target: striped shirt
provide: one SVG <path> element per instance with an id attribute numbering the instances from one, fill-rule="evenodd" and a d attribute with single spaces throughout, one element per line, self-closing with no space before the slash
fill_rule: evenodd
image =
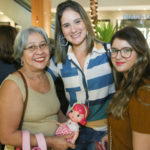
<path id="1" fill-rule="evenodd" d="M 72 106 L 77 101 L 88 105 L 90 110 L 90 114 L 88 118 L 88 122 L 86 126 L 101 130 L 104 128 L 106 129 L 106 109 L 109 102 L 111 100 L 115 90 L 113 78 L 110 65 L 109 64 L 108 57 L 104 48 L 101 44 L 99 44 L 95 43 L 92 51 L 87 57 L 85 61 L 84 68 L 84 70 L 82 70 L 73 52 L 72 53 L 72 48 L 70 45 L 69 47 L 65 64 L 60 63 L 56 64 L 55 61 L 55 57 L 52 57 L 48 71 L 50 72 L 54 79 L 55 79 L 59 76 L 62 78 L 64 85 L 66 97 L 69 101 L 70 106 Z"/>

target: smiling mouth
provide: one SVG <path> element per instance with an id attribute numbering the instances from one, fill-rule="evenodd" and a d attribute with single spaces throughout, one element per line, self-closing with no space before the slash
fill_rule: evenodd
<path id="1" fill-rule="evenodd" d="M 41 57 L 43 58 L 40 58 L 34 59 L 34 61 L 39 62 L 44 62 L 45 60 L 45 58 Z"/>
<path id="2" fill-rule="evenodd" d="M 72 38 L 74 38 L 78 37 L 81 33 L 79 33 L 71 35 Z"/>
<path id="3" fill-rule="evenodd" d="M 117 65 L 121 65 L 125 63 L 124 62 L 116 62 Z"/>

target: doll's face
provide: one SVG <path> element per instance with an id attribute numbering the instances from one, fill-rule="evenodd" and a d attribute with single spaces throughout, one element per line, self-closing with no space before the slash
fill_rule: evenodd
<path id="1" fill-rule="evenodd" d="M 68 115 L 71 120 L 78 123 L 79 122 L 83 119 L 84 115 L 83 114 L 79 114 L 79 112 L 77 111 L 71 110 L 69 114 Z"/>

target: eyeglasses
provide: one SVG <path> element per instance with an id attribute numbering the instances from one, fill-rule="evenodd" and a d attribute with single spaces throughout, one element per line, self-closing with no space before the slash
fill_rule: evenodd
<path id="1" fill-rule="evenodd" d="M 39 47 L 41 51 L 42 50 L 45 50 L 48 46 L 48 44 L 46 43 L 42 43 L 38 45 L 31 45 L 28 47 L 24 48 L 24 50 L 28 50 L 34 52 L 32 51 L 36 51 Z"/>
<path id="2" fill-rule="evenodd" d="M 108 51 L 108 55 L 112 58 L 114 58 L 118 55 L 119 51 L 121 55 L 123 58 L 129 58 L 131 56 L 133 49 L 134 48 L 127 47 L 125 48 L 121 48 L 123 49 L 118 50 L 114 48 L 112 48 Z"/>

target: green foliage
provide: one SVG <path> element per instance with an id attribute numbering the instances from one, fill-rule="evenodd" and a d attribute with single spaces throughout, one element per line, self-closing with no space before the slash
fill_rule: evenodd
<path id="1" fill-rule="evenodd" d="M 96 33 L 96 37 L 97 39 L 107 43 L 110 43 L 112 37 L 116 30 L 116 27 L 112 26 L 114 25 L 112 24 L 109 22 L 110 23 L 101 22 L 97 22 L 96 27 L 95 25 Z"/>

